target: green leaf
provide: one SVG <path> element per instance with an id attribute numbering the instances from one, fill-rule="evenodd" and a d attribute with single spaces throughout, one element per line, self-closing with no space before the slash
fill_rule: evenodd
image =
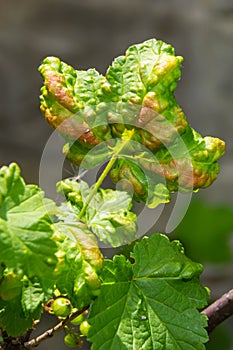
<path id="1" fill-rule="evenodd" d="M 104 82 L 105 78 L 94 69 L 90 69 L 87 71 L 77 71 L 70 66 L 62 62 L 57 57 L 47 57 L 39 68 L 40 72 L 45 81 L 45 85 L 42 89 L 41 102 L 41 108 L 49 124 L 74 140 L 78 138 L 81 145 L 85 148 L 87 142 L 93 146 L 99 143 L 99 139 L 98 134 L 108 134 L 108 129 L 107 125 L 99 126 L 95 129 L 95 135 L 88 125 L 92 126 L 96 125 L 101 111 L 101 99 L 102 91 L 101 86 Z M 104 120 L 101 113 L 102 125 Z M 85 121 L 88 114 L 88 123 Z M 98 115 L 95 114 L 98 110 Z"/>
<path id="2" fill-rule="evenodd" d="M 22 289 L 22 276 L 18 275 L 17 275 L 12 271 L 7 271 L 1 281 L 0 286 L 0 298 L 3 300 L 11 300 L 20 295 L 21 295 Z"/>
<path id="3" fill-rule="evenodd" d="M 193 262 L 185 256 L 181 245 L 178 241 L 169 242 L 168 238 L 162 235 L 156 234 L 149 238 L 145 238 L 140 242 L 136 244 L 132 256 L 135 263 L 131 264 L 122 257 L 115 257 L 113 261 L 107 261 L 103 273 L 103 282 L 100 295 L 93 303 L 88 320 L 91 326 L 88 337 L 92 344 L 92 350 L 116 349 L 139 350 L 144 349 L 169 350 L 180 349 L 187 350 L 196 349 L 200 350 L 205 348 L 203 344 L 208 340 L 207 332 L 204 328 L 207 324 L 206 319 L 197 311 L 206 305 L 208 294 L 205 288 L 200 285 L 199 276 L 202 269 L 201 265 Z"/>
<path id="4" fill-rule="evenodd" d="M 14 336 L 18 336 L 24 332 L 33 325 L 33 320 L 40 317 L 42 310 L 42 302 L 46 302 L 46 298 L 51 298 L 53 293 L 54 279 L 54 271 L 57 261 L 56 254 L 57 246 L 53 239 L 53 232 L 51 216 L 55 211 L 55 205 L 52 201 L 45 199 L 43 191 L 35 185 L 26 185 L 20 174 L 19 166 L 13 163 L 9 167 L 3 166 L 0 170 L 0 235 L 1 255 L 0 259 L 2 272 L 2 277 L 0 285 L 0 307 L 2 311 L 0 315 L 1 325 L 8 335 Z"/>
<path id="5" fill-rule="evenodd" d="M 180 224 L 172 234 L 172 237 L 181 240 L 185 247 L 186 253 L 190 258 L 203 263 L 222 263 L 232 261 L 233 257 L 230 247 L 230 240 L 233 230 L 233 211 L 231 207 L 226 204 L 212 204 L 200 199 L 198 200 L 193 200 L 184 218 Z"/>
<path id="6" fill-rule="evenodd" d="M 44 291 L 40 284 L 41 283 L 36 282 L 32 283 L 31 281 L 24 277 L 23 282 L 22 297 L 21 301 L 22 305 L 22 308 L 26 316 L 27 316 L 31 313 L 35 312 L 40 306 L 41 308 L 42 302 L 46 302 L 46 296 Z"/>
<path id="7" fill-rule="evenodd" d="M 111 149 L 110 147 L 110 142 L 109 145 L 106 145 L 106 143 L 102 143 L 98 145 L 93 149 L 90 149 L 88 153 L 85 156 L 85 157 L 82 162 L 82 167 L 87 169 L 96 167 L 102 163 L 107 161 L 107 160 L 111 158 L 114 153 L 114 151 L 111 146 Z M 111 142 L 112 145 L 114 143 L 112 142 Z"/>
<path id="8" fill-rule="evenodd" d="M 33 326 L 33 320 L 39 319 L 41 312 L 41 306 L 36 310 L 34 312 L 25 314 L 23 308 L 21 304 L 21 295 L 19 297 L 9 301 L 3 303 L 0 298 L 0 310 L 2 307 L 3 311 L 0 314 L 1 325 L 4 330 L 6 330 L 7 334 L 14 337 L 24 334 L 27 330 Z"/>
<path id="9" fill-rule="evenodd" d="M 21 294 L 15 298 L 8 301 L 4 301 L 0 298 L 0 316 L 1 328 L 7 332 L 8 336 L 17 337 L 25 333 L 28 329 L 33 327 L 33 321 L 39 319 L 41 315 L 42 310 L 42 306 L 38 304 L 38 307 L 32 311 L 32 309 L 29 310 L 29 305 L 27 310 L 25 313 L 25 305 L 22 305 L 21 300 Z"/>
<path id="10" fill-rule="evenodd" d="M 55 238 L 59 247 L 57 254 L 58 262 L 55 273 L 56 283 L 56 287 L 62 295 L 66 295 L 66 293 L 74 306 L 80 309 L 89 304 L 94 295 L 93 291 L 100 288 L 99 274 L 102 267 L 103 258 L 94 236 L 84 225 L 80 224 L 64 223 L 60 222 L 60 223 L 55 224 Z"/>
<path id="11" fill-rule="evenodd" d="M 2 328 L 6 331 L 9 336 L 18 336 L 24 333 L 33 326 L 33 321 L 40 318 L 42 311 L 42 302 L 46 302 L 46 298 L 52 298 L 52 290 L 49 295 L 47 290 L 46 293 L 42 288 L 39 282 L 35 282 L 28 280 L 26 276 L 23 277 L 22 275 L 13 273 L 14 272 L 6 270 L 5 275 L 0 285 L 0 320 Z"/>
<path id="12" fill-rule="evenodd" d="M 20 175 L 20 168 L 14 163 L 7 167 L 5 166 L 0 169 L 0 192 L 1 196 L 0 217 L 0 230 L 1 262 L 9 268 L 22 271 L 29 277 L 37 276 L 45 283 L 52 283 L 50 275 L 54 268 L 56 261 L 55 253 L 56 251 L 56 245 L 52 238 L 53 231 L 51 227 L 51 221 L 49 213 L 54 207 L 53 201 L 44 200 L 44 193 L 35 185 L 26 185 Z"/>
<path id="13" fill-rule="evenodd" d="M 166 203 L 170 201 L 170 196 L 169 192 L 167 188 L 164 184 L 160 183 L 158 183 L 155 187 L 153 192 L 153 196 L 151 199 L 147 204 L 149 208 L 154 208 L 158 206 L 159 204 Z"/>
<path id="14" fill-rule="evenodd" d="M 44 81 L 41 97 L 41 109 L 50 125 L 62 133 L 67 143 L 64 148 L 64 152 L 70 161 L 88 169 L 94 167 L 104 161 L 110 156 L 112 139 L 122 139 L 125 130 L 134 128 L 135 132 L 132 140 L 142 148 L 140 152 L 133 149 L 131 159 L 123 154 L 118 155 L 118 159 L 112 172 L 112 178 L 115 183 L 121 180 L 130 181 L 134 189 L 134 199 L 145 203 L 150 207 L 154 207 L 169 200 L 169 193 L 177 191 L 188 192 L 209 186 L 217 177 L 219 170 L 218 159 L 225 153 L 225 143 L 217 138 L 201 136 L 190 127 L 182 110 L 175 100 L 174 91 L 181 74 L 180 68 L 183 60 L 181 56 L 176 56 L 172 46 L 156 39 L 151 39 L 142 43 L 129 47 L 124 56 L 118 56 L 107 70 L 105 78 L 93 69 L 85 71 L 78 71 L 54 57 L 49 57 L 45 59 L 39 69 Z M 149 150 L 152 154 L 145 156 L 145 149 Z M 152 163 L 151 158 L 157 159 Z M 140 178 L 144 180 L 140 185 Z"/>
<path id="15" fill-rule="evenodd" d="M 130 211 L 132 204 L 132 199 L 127 193 L 122 191 L 106 190 L 100 189 L 97 196 L 95 196 L 93 201 L 91 201 L 87 215 L 87 221 L 88 225 L 92 228 L 93 232 L 97 235 L 100 240 L 114 247 L 120 246 L 129 242 L 135 239 L 136 227 L 135 223 L 136 219 L 136 215 Z"/>
<path id="16" fill-rule="evenodd" d="M 109 189 L 105 190 L 100 188 L 91 200 L 82 219 L 101 241 L 114 247 L 120 246 L 136 239 L 136 215 L 132 212 L 130 210 L 132 206 L 132 199 L 126 192 L 113 190 Z M 74 209 L 68 205 L 65 210 L 65 214 L 60 214 L 59 219 L 63 217 L 65 221 L 72 219 L 73 221 L 76 215 L 76 221 L 79 221 L 79 214 L 92 190 L 85 181 L 75 182 L 67 179 L 58 183 L 58 190 L 64 193 L 68 201 L 72 204 Z"/>
<path id="17" fill-rule="evenodd" d="M 113 284 L 117 282 L 122 282 L 129 281 L 132 279 L 133 275 L 132 267 L 130 262 L 122 255 L 116 255 L 113 257 L 113 261 L 106 259 L 104 261 L 104 266 L 103 270 L 101 274 L 101 278 L 102 282 L 104 285 L 109 284 Z"/>

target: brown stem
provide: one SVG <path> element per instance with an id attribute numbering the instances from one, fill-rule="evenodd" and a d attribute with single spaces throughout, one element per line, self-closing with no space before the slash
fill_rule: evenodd
<path id="1" fill-rule="evenodd" d="M 24 343 L 23 345 L 25 349 L 31 349 L 37 346 L 42 342 L 47 339 L 51 337 L 57 332 L 63 329 L 66 324 L 68 324 L 68 323 L 79 315 L 86 311 L 89 307 L 90 306 L 87 306 L 81 310 L 79 310 L 69 315 L 68 317 L 57 324 L 52 328 L 46 331 L 40 335 Z"/>
<path id="2" fill-rule="evenodd" d="M 224 320 L 233 315 L 233 289 L 223 295 L 213 303 L 207 307 L 207 308 L 202 311 L 202 314 L 205 314 L 208 318 L 208 325 L 207 330 L 209 334 L 216 326 L 217 326 L 224 321 Z"/>
<path id="3" fill-rule="evenodd" d="M 26 333 L 18 337 L 16 337 L 8 336 L 7 332 L 0 327 L 0 331 L 3 339 L 3 342 L 0 343 L 0 349 L 11 350 L 21 350 L 25 349 L 23 344 L 29 340 L 31 333 L 33 330 L 33 328 L 28 329 Z"/>

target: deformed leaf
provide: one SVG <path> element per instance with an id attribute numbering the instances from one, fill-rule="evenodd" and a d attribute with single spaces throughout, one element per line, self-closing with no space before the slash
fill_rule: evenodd
<path id="1" fill-rule="evenodd" d="M 116 349 L 139 350 L 143 349 L 166 350 L 182 349 L 184 350 L 205 349 L 204 344 L 208 339 L 206 330 L 207 320 L 197 311 L 206 305 L 208 294 L 205 288 L 200 285 L 199 276 L 202 269 L 201 265 L 193 262 L 185 256 L 181 244 L 175 241 L 171 242 L 163 235 L 155 234 L 149 238 L 145 238 L 140 242 L 136 244 L 132 256 L 135 263 L 131 264 L 123 257 L 115 257 L 113 261 L 107 261 L 103 273 L 103 282 L 100 295 L 93 303 L 88 320 L 91 326 L 87 337 L 92 343 L 92 350 Z"/>
<path id="2" fill-rule="evenodd" d="M 106 259 L 104 261 L 104 266 L 103 270 L 101 274 L 101 279 L 104 285 L 109 284 L 114 284 L 117 282 L 122 282 L 129 281 L 132 279 L 133 275 L 132 267 L 130 262 L 122 255 L 116 255 L 113 257 L 113 261 Z"/>
<path id="3" fill-rule="evenodd" d="M 93 232 L 97 235 L 100 240 L 114 247 L 120 246 L 129 242 L 135 240 L 136 228 L 136 215 L 130 211 L 132 204 L 132 199 L 126 192 L 113 190 L 107 189 L 109 190 L 100 189 L 98 194 L 90 204 L 87 216 L 87 221 L 88 225 L 92 228 Z"/>
<path id="4" fill-rule="evenodd" d="M 51 126 L 61 131 L 67 143 L 64 148 L 64 152 L 70 161 L 88 169 L 106 161 L 111 153 L 110 144 L 113 139 L 122 139 L 125 131 L 134 128 L 135 132 L 132 140 L 150 151 L 157 161 L 151 162 L 151 157 L 144 157 L 142 150 L 140 158 L 133 150 L 131 159 L 120 154 L 111 175 L 114 182 L 125 180 L 130 181 L 134 189 L 134 200 L 145 202 L 150 207 L 169 201 L 169 192 L 188 192 L 209 186 L 217 177 L 219 170 L 218 160 L 225 152 L 225 143 L 217 138 L 201 136 L 190 127 L 182 110 L 175 100 L 174 91 L 181 74 L 180 68 L 183 60 L 181 56 L 176 56 L 172 46 L 156 39 L 151 39 L 142 43 L 129 47 L 124 56 L 118 56 L 107 70 L 105 78 L 93 69 L 85 71 L 77 71 L 57 58 L 49 57 L 45 59 L 39 69 L 44 81 L 41 98 L 41 109 Z M 140 172 L 144 174 L 141 178 L 145 178 L 142 185 L 138 176 Z M 153 189 L 148 192 L 147 185 L 154 183 Z M 166 185 L 167 191 L 162 187 L 155 187 L 161 184 Z M 133 163 L 137 158 L 137 164 Z"/>
<path id="5" fill-rule="evenodd" d="M 56 287 L 61 294 L 67 294 L 74 307 L 81 308 L 89 304 L 91 300 L 95 295 L 95 291 L 99 289 L 100 285 L 99 274 L 102 267 L 103 258 L 94 236 L 84 225 L 80 224 L 64 223 L 61 222 L 54 225 L 55 229 L 55 238 L 59 247 L 57 254 L 58 262 L 55 272 L 56 282 Z"/>
<path id="6" fill-rule="evenodd" d="M 132 212 L 130 210 L 132 206 L 132 198 L 124 191 L 120 191 L 108 189 L 107 190 L 100 188 L 95 194 L 88 205 L 84 214 L 81 219 L 88 225 L 101 241 L 114 247 L 120 246 L 136 239 L 136 215 Z M 58 183 L 58 190 L 64 193 L 67 199 L 74 207 L 66 206 L 65 214 L 66 218 L 62 214 L 58 217 L 63 217 L 65 221 L 72 216 L 74 220 L 76 214 L 76 221 L 80 220 L 79 219 L 80 212 L 92 190 L 92 187 L 89 188 L 88 184 L 83 181 L 76 182 L 68 179 Z"/>
<path id="7" fill-rule="evenodd" d="M 96 128 L 95 135 L 90 128 L 96 119 L 95 107 L 100 105 L 102 92 L 101 86 L 104 82 L 105 78 L 94 69 L 90 69 L 87 71 L 77 71 L 70 66 L 62 62 L 57 57 L 48 57 L 43 62 L 39 70 L 45 81 L 45 85 L 42 89 L 41 103 L 41 107 L 46 119 L 52 127 L 67 135 L 73 140 L 79 139 L 80 144 L 89 144 L 93 146 L 99 143 L 98 134 L 102 132 L 102 134 L 108 132 L 108 127 L 105 125 Z M 88 114 L 88 123 L 86 118 Z"/>

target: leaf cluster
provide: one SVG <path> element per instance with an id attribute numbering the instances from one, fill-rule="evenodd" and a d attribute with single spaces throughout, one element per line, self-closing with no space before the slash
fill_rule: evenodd
<path id="1" fill-rule="evenodd" d="M 4 166 L 0 170 L 0 194 L 1 198 L 0 213 L 0 241 L 1 249 L 0 264 L 1 268 L 0 283 L 0 326 L 7 331 L 8 335 L 17 336 L 33 326 L 33 322 L 40 318 L 45 303 L 56 295 L 68 295 L 75 307 L 82 307 L 88 305 L 95 295 L 94 290 L 98 289 L 100 285 L 98 274 L 101 270 L 103 258 L 94 235 L 84 227 L 55 220 L 54 215 L 60 212 L 53 201 L 44 198 L 43 190 L 34 185 L 26 185 L 20 174 L 20 168 L 14 163 L 8 167 Z"/>
<path id="2" fill-rule="evenodd" d="M 206 305 L 209 291 L 200 284 L 199 277 L 203 267 L 185 256 L 183 246 L 177 241 L 170 241 L 165 235 L 157 234 L 138 240 L 137 217 L 133 210 L 133 200 L 145 203 L 150 209 L 169 201 L 171 192 L 188 192 L 209 186 L 217 177 L 219 169 L 218 160 L 225 151 L 225 142 L 213 137 L 203 137 L 190 127 L 182 110 L 175 100 L 174 91 L 181 74 L 180 69 L 183 58 L 176 55 L 171 45 L 153 39 L 140 44 L 131 46 L 124 55 L 116 58 L 103 77 L 94 69 L 78 71 L 54 57 L 46 57 L 39 69 L 44 81 L 41 98 L 41 109 L 50 125 L 62 134 L 66 142 L 64 149 L 67 158 L 72 162 L 88 169 L 108 163 L 96 184 L 89 186 L 85 181 L 62 180 L 57 185 L 57 190 L 64 195 L 65 201 L 59 206 L 45 197 L 43 192 L 38 186 L 25 184 L 17 164 L 1 167 L 0 173 L 0 329 L 10 336 L 16 337 L 33 327 L 43 311 L 50 310 L 49 303 L 59 296 L 66 299 L 69 309 L 86 310 L 90 305 L 87 328 L 84 333 L 92 344 L 92 349 L 167 350 L 202 350 L 208 338 L 206 330 L 207 320 L 199 311 Z M 130 243 L 127 247 L 132 253 L 128 259 L 122 255 L 115 255 L 112 260 L 104 259 L 97 240 L 114 248 Z M 117 190 L 100 188 L 109 171 L 113 182 L 122 184 Z M 80 335 L 75 333 L 75 344 L 81 344 Z M 67 343 L 71 344 L 70 336 L 74 328 L 65 325 L 70 332 Z M 133 188 L 133 198 L 129 193 Z"/>

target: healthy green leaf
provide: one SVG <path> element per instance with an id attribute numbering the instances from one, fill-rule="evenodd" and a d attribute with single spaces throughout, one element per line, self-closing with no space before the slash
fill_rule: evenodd
<path id="1" fill-rule="evenodd" d="M 206 305 L 208 294 L 205 288 L 200 285 L 199 276 L 202 269 L 201 265 L 193 262 L 185 256 L 181 245 L 178 241 L 169 242 L 168 238 L 162 235 L 156 234 L 148 238 L 144 238 L 141 242 L 136 244 L 132 256 L 135 263 L 131 264 L 122 257 L 116 257 L 111 261 L 107 261 L 102 275 L 103 281 L 99 298 L 93 302 L 88 320 L 91 326 L 88 337 L 92 344 L 92 350 L 103 349 L 152 350 L 168 350 L 181 349 L 185 350 L 204 349 L 204 344 L 208 339 L 207 333 L 204 328 L 207 324 L 206 319 L 197 311 Z"/>
<path id="2" fill-rule="evenodd" d="M 82 219 L 101 241 L 114 247 L 120 246 L 136 239 L 136 215 L 132 212 L 130 210 L 132 206 L 132 199 L 126 192 L 113 190 L 109 189 L 105 190 L 100 188 L 91 200 Z M 76 182 L 68 179 L 58 183 L 58 191 L 65 193 L 66 199 L 72 204 L 72 208 L 69 204 L 66 207 L 65 213 L 59 216 L 60 220 L 63 217 L 65 221 L 76 218 L 76 223 L 79 219 L 79 214 L 85 203 L 87 198 L 91 194 L 92 187 L 89 188 L 88 184 L 83 181 Z"/>
<path id="3" fill-rule="evenodd" d="M 44 199 L 44 193 L 35 185 L 26 185 L 20 175 L 20 168 L 14 163 L 7 167 L 5 166 L 0 169 L 0 192 L 1 196 L 0 217 L 0 228 L 1 262 L 10 269 L 20 270 L 29 277 L 37 276 L 46 283 L 51 280 L 50 273 L 52 272 L 56 262 L 55 252 L 56 250 L 56 245 L 52 238 L 53 231 L 51 227 L 51 220 L 49 216 L 49 212 L 54 206 L 53 202 Z"/>
<path id="4" fill-rule="evenodd" d="M 40 317 L 42 310 L 42 303 L 52 296 L 54 283 L 54 271 L 57 261 L 56 254 L 57 246 L 53 239 L 53 235 L 52 222 L 49 214 L 55 211 L 55 206 L 53 202 L 44 198 L 44 193 L 36 185 L 26 185 L 20 174 L 19 166 L 13 163 L 8 167 L 4 166 L 0 170 L 0 238 L 1 254 L 0 258 L 2 273 L 2 277 L 0 285 L 0 308 L 3 310 L 0 315 L 2 327 L 6 330 L 8 335 L 17 336 L 24 332 L 33 325 L 33 320 Z"/>
<path id="5" fill-rule="evenodd" d="M 190 127 L 182 110 L 175 100 L 174 91 L 181 75 L 180 68 L 183 58 L 176 55 L 172 46 L 155 39 L 151 39 L 140 44 L 129 47 L 124 56 L 117 57 L 108 69 L 105 77 L 92 69 L 85 71 L 77 71 L 57 58 L 51 57 L 45 59 L 39 69 L 44 81 L 41 98 L 41 109 L 51 126 L 58 129 L 64 136 L 67 142 L 64 149 L 65 154 L 70 161 L 88 168 L 93 167 L 107 159 L 111 153 L 110 143 L 115 139 L 122 139 L 126 129 L 136 129 L 132 140 L 150 151 L 152 155 L 145 157 L 144 149 L 136 152 L 132 150 L 131 161 L 121 153 L 112 172 L 113 181 L 125 180 L 130 181 L 134 189 L 134 200 L 145 202 L 148 206 L 153 207 L 169 200 L 169 192 L 179 191 L 188 192 L 209 186 L 217 177 L 219 170 L 218 160 L 225 152 L 225 143 L 217 138 L 207 137 L 203 138 Z M 143 184 L 140 185 L 139 177 L 144 178 Z M 156 158 L 156 162 L 151 162 L 152 156 Z"/>

